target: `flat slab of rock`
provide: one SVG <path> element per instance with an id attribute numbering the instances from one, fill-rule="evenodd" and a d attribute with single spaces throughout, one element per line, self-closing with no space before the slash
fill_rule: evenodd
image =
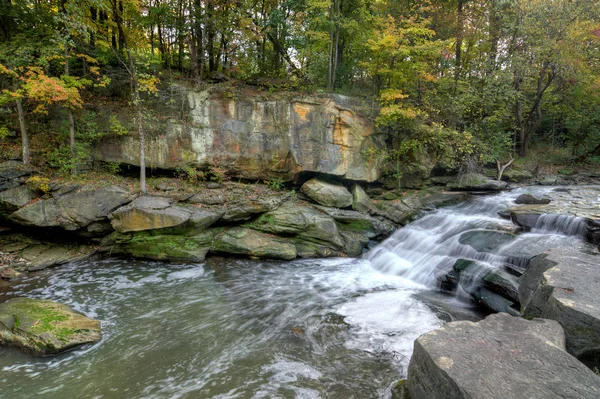
<path id="1" fill-rule="evenodd" d="M 301 191 L 320 205 L 341 208 L 345 208 L 351 206 L 353 203 L 353 196 L 344 186 L 330 183 L 314 178 L 303 184 Z"/>
<path id="2" fill-rule="evenodd" d="M 494 314 L 477 323 L 467 321 L 451 322 L 415 340 L 414 351 L 408 369 L 408 388 L 412 399 L 589 399 L 600 397 L 600 378 L 564 350 L 564 337 L 561 326 L 555 321 L 538 319 L 530 321 L 505 314 Z"/>
<path id="3" fill-rule="evenodd" d="M 53 355 L 72 349 L 78 346 L 97 342 L 101 339 L 100 322 L 89 318 L 65 305 L 51 301 L 26 298 L 15 298 L 0 304 L 0 344 L 8 346 L 16 346 L 27 352 L 40 356 Z"/>
<path id="4" fill-rule="evenodd" d="M 579 252 L 561 249 L 553 249 L 535 258 L 528 269 L 520 279 L 521 285 L 519 290 L 522 306 L 523 317 L 540 317 L 558 321 L 565 331 L 567 351 L 577 357 L 600 357 L 600 256 L 587 255 Z"/>

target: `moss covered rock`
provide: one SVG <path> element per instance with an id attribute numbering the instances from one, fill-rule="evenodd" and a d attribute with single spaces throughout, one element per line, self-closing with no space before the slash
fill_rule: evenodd
<path id="1" fill-rule="evenodd" d="M 297 252 L 294 245 L 279 238 L 246 228 L 239 227 L 235 227 L 221 233 L 214 238 L 211 251 L 230 254 L 244 255 L 253 257 L 264 258 L 290 260 L 296 258 Z"/>
<path id="2" fill-rule="evenodd" d="M 327 182 L 315 178 L 306 182 L 301 188 L 302 192 L 313 200 L 321 205 L 342 208 L 350 207 L 353 203 L 353 196 L 344 186 Z"/>
<path id="3" fill-rule="evenodd" d="M 26 298 L 16 298 L 0 304 L 0 344 L 8 346 L 16 346 L 27 352 L 41 356 L 57 354 L 85 344 L 95 343 L 101 339 L 100 322 L 89 318 L 73 310 L 69 306 L 51 301 Z"/>

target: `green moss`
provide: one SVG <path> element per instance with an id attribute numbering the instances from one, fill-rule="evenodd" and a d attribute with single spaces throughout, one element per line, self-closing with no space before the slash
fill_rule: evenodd
<path id="1" fill-rule="evenodd" d="M 374 229 L 372 225 L 368 220 L 355 220 L 350 222 L 339 222 L 337 226 L 343 231 L 358 232 L 370 231 Z"/>
<path id="2" fill-rule="evenodd" d="M 23 323 L 20 314 L 24 318 L 31 321 L 32 324 L 27 326 L 28 331 L 32 334 L 38 335 L 42 335 L 47 333 L 51 333 L 61 340 L 67 340 L 69 336 L 76 332 L 74 329 L 64 328 L 57 328 L 58 323 L 68 320 L 69 316 L 60 311 L 50 304 L 46 303 L 38 303 L 33 306 L 27 302 L 18 302 L 12 305 L 12 311 L 16 314 L 12 315 L 15 320 L 13 331 L 15 331 L 21 327 Z"/>

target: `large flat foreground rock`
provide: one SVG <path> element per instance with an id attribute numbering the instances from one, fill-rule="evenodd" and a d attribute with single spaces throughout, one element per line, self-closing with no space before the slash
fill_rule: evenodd
<path id="1" fill-rule="evenodd" d="M 593 358 L 600 357 L 600 256 L 589 255 L 576 251 L 565 249 L 555 248 L 535 258 L 530 262 L 530 266 L 520 279 L 519 295 L 521 300 L 523 316 L 527 318 L 538 317 L 555 320 L 561 324 L 565 332 L 566 338 L 566 347 L 568 352 L 579 358 Z"/>
<path id="2" fill-rule="evenodd" d="M 561 326 L 555 321 L 539 319 L 530 321 L 505 314 L 494 314 L 477 323 L 465 321 L 451 322 L 416 339 L 408 371 L 408 389 L 412 399 L 501 399 L 550 399 L 554 398 L 589 399 L 600 397 L 600 378 L 564 350 L 564 336 Z"/>

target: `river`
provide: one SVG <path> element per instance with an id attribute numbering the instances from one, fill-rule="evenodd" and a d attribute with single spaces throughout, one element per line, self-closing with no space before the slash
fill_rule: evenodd
<path id="1" fill-rule="evenodd" d="M 500 267 L 506 256 L 558 246 L 590 249 L 577 234 L 577 228 L 561 229 L 552 221 L 490 254 L 481 254 L 457 241 L 461 233 L 474 229 L 511 230 L 512 222 L 498 218 L 497 212 L 514 205 L 513 201 L 524 189 L 496 195 L 477 197 L 463 204 L 424 213 L 420 218 L 375 247 L 361 259 L 329 259 L 280 262 L 214 258 L 205 264 L 185 265 L 114 259 L 76 263 L 38 273 L 16 283 L 4 283 L 0 288 L 0 300 L 15 296 L 57 300 L 101 321 L 104 336 L 99 344 L 51 358 L 35 358 L 13 349 L 0 349 L 0 398 L 379 398 L 389 396 L 389 387 L 393 382 L 405 377 L 414 339 L 452 319 L 476 320 L 483 316 L 464 295 L 456 297 L 437 292 L 436 272 L 451 268 L 457 258 L 477 259 L 493 267 Z M 529 188 L 540 195 L 550 188 Z"/>

